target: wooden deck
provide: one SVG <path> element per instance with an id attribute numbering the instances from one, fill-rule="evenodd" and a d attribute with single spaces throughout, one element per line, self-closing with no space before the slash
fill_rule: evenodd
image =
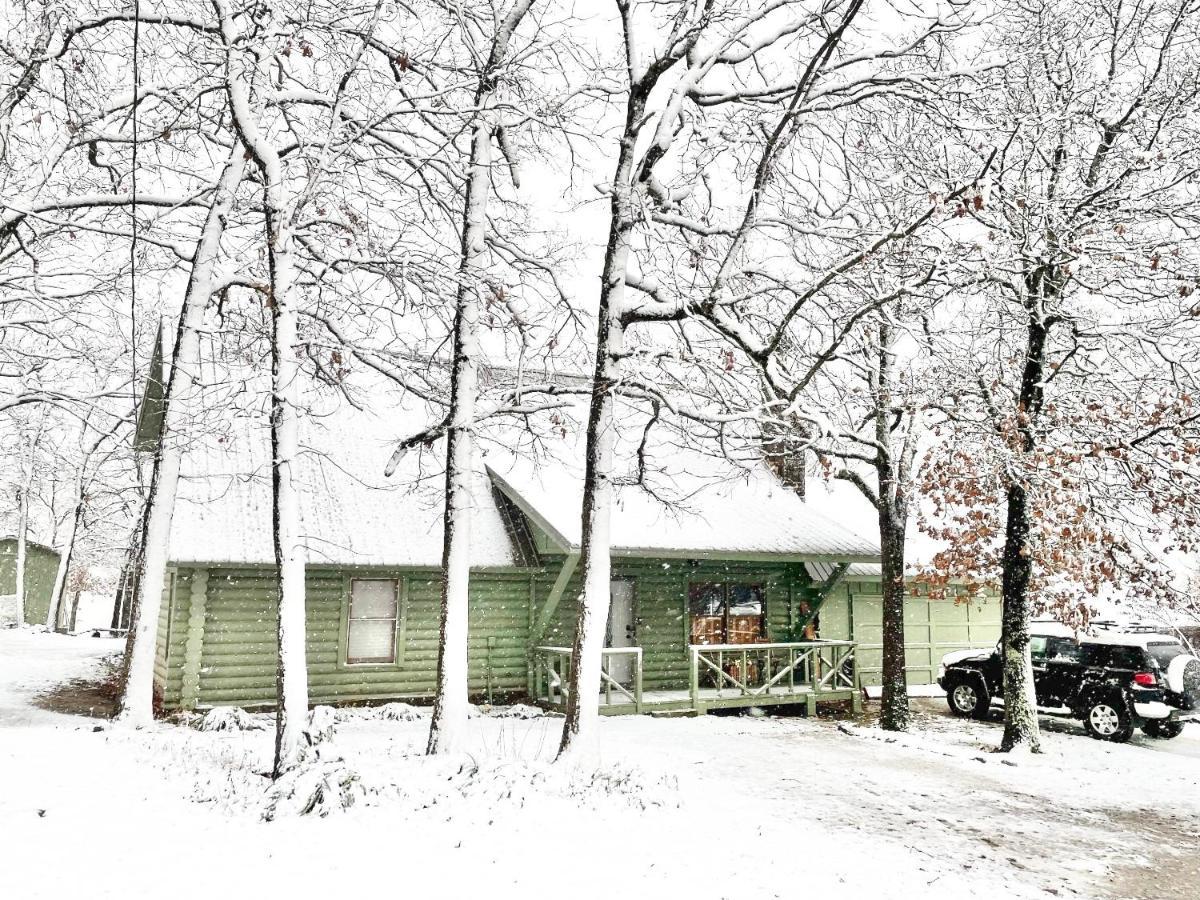
<path id="1" fill-rule="evenodd" d="M 601 680 L 600 711 L 602 715 L 644 714 L 689 712 L 698 716 L 714 709 L 803 704 L 811 716 L 819 703 L 849 701 L 857 712 L 861 707 L 861 692 L 854 663 L 854 641 L 810 641 L 804 642 L 690 646 L 690 684 L 685 688 L 643 690 L 641 648 L 611 648 L 604 651 Z M 560 709 L 565 706 L 572 656 L 570 648 L 539 647 L 535 652 L 535 700 L 545 708 Z"/>

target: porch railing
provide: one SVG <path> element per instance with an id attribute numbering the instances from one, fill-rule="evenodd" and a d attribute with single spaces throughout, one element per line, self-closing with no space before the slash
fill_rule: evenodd
<path id="1" fill-rule="evenodd" d="M 855 641 L 818 640 L 805 642 L 688 645 L 690 668 L 688 692 L 660 690 L 649 705 L 670 703 L 675 710 L 685 703 L 699 712 L 725 701 L 728 706 L 752 705 L 757 698 L 767 703 L 814 702 L 823 695 L 856 695 L 858 684 L 855 659 Z M 647 705 L 643 693 L 643 666 L 642 647 L 603 649 L 601 673 L 601 706 L 616 707 L 608 711 L 643 711 Z M 538 646 L 533 653 L 535 699 L 552 707 L 565 707 L 573 662 L 570 647 Z"/>
<path id="2" fill-rule="evenodd" d="M 854 691 L 857 687 L 854 656 L 856 644 L 852 641 L 812 641 L 778 643 L 690 645 L 690 690 L 693 707 L 700 708 L 702 689 L 714 690 L 718 699 L 728 696 L 768 698 L 775 695 L 800 693 L 819 696 L 823 693 Z"/>
<path id="3" fill-rule="evenodd" d="M 601 690 L 604 705 L 631 704 L 639 714 L 643 706 L 643 669 L 642 648 L 637 647 L 606 648 L 602 651 Z M 573 652 L 570 647 L 540 646 L 534 649 L 534 678 L 536 698 L 552 706 L 566 706 L 567 687 L 570 682 Z M 630 661 L 629 678 L 620 678 L 618 662 Z"/>

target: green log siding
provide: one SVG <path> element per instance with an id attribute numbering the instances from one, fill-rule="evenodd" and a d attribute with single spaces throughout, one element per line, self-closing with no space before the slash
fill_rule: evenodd
<path id="1" fill-rule="evenodd" d="M 60 556 L 54 551 L 39 544 L 27 542 L 25 578 L 25 623 L 30 624 L 45 624 Z M 17 542 L 14 537 L 0 540 L 0 596 L 16 595 L 16 556 Z M 10 620 L 15 617 L 15 613 L 10 613 Z"/>
<path id="2" fill-rule="evenodd" d="M 202 596 L 191 589 L 196 570 L 179 570 L 170 607 L 170 637 L 164 670 L 157 677 L 167 708 L 225 705 L 262 706 L 275 702 L 276 602 L 274 574 L 272 569 L 210 568 Z M 344 658 L 351 572 L 311 568 L 307 578 L 307 656 L 310 698 L 313 703 L 339 703 L 432 695 L 435 685 L 441 577 L 436 570 L 355 570 L 353 578 L 396 578 L 402 581 L 397 661 L 393 664 L 347 665 Z M 473 694 L 525 692 L 527 681 L 527 649 L 529 637 L 531 575 L 529 571 L 479 573 L 472 579 L 469 641 L 469 680 Z M 193 697 L 184 695 L 188 624 L 194 604 L 204 601 L 196 692 Z M 160 640 L 164 638 L 165 613 L 160 622 Z"/>
<path id="3" fill-rule="evenodd" d="M 183 573 L 183 577 L 174 572 L 168 572 L 163 592 L 157 627 L 157 641 L 154 672 L 155 681 L 161 694 L 163 705 L 173 706 L 177 704 L 180 696 L 180 668 L 171 669 L 168 663 L 173 652 L 179 660 L 183 657 L 183 638 L 187 630 L 179 627 L 178 613 L 173 600 L 173 593 L 177 590 L 187 591 L 191 573 Z"/>
<path id="4" fill-rule="evenodd" d="M 436 570 L 341 570 L 312 568 L 307 579 L 309 693 L 313 704 L 432 697 L 435 685 L 441 574 Z M 156 677 L 166 708 L 272 705 L 275 697 L 275 582 L 272 568 L 178 569 L 160 617 Z M 781 641 L 797 619 L 801 601 L 815 601 L 815 587 L 801 563 L 624 558 L 613 559 L 613 577 L 633 579 L 638 645 L 642 646 L 646 690 L 683 689 L 688 685 L 689 648 L 688 584 L 700 581 L 755 582 L 764 585 L 769 639 Z M 524 693 L 528 688 L 531 629 L 547 600 L 564 558 L 551 556 L 540 569 L 477 572 L 472 575 L 469 641 L 469 679 L 473 695 Z M 999 631 L 998 601 L 964 604 L 913 596 L 906 609 L 910 684 L 930 684 L 941 656 L 952 649 L 993 644 Z M 344 657 L 351 577 L 401 579 L 397 661 L 393 664 L 346 665 Z M 879 661 L 878 582 L 846 581 L 836 586 L 820 609 L 820 637 L 859 640 L 859 669 L 863 684 L 878 684 Z M 575 624 L 580 577 L 574 573 L 538 644 L 571 646 Z"/>

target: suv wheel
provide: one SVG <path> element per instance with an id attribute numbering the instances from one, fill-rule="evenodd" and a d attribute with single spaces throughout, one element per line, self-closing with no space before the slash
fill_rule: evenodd
<path id="1" fill-rule="evenodd" d="M 979 719 L 986 718 L 990 705 L 990 696 L 971 679 L 963 679 L 952 685 L 947 694 L 947 701 L 952 714 L 962 717 L 970 716 Z"/>
<path id="2" fill-rule="evenodd" d="M 1132 720 L 1123 698 L 1116 696 L 1103 696 L 1088 703 L 1083 717 L 1085 726 L 1092 738 L 1116 742 L 1127 742 L 1133 734 Z"/>
<path id="3" fill-rule="evenodd" d="M 1182 721 L 1171 719 L 1145 721 L 1142 730 L 1148 737 L 1163 739 L 1173 739 L 1182 733 L 1184 725 Z"/>

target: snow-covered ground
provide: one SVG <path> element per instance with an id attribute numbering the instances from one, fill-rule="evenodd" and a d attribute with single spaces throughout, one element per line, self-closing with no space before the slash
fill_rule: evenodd
<path id="1" fill-rule="evenodd" d="M 918 729 L 896 740 L 871 728 L 798 718 L 710 717 L 695 719 L 614 718 L 602 721 L 604 768 L 598 773 L 561 773 L 548 764 L 558 739 L 559 719 L 482 715 L 471 720 L 470 755 L 447 761 L 420 757 L 428 720 L 391 721 L 363 712 L 341 713 L 326 755 L 341 755 L 361 777 L 364 799 L 347 812 L 262 821 L 272 730 L 205 732 L 170 724 L 133 732 L 99 720 L 41 710 L 31 700 L 49 685 L 96 672 L 100 657 L 119 648 L 110 640 L 0 630 L 0 897 L 234 898 L 365 893 L 431 898 L 794 897 L 1196 897 L 1200 873 L 1200 726 L 1173 741 L 1107 745 L 1089 739 L 1071 724 L 1051 723 L 1044 756 L 1012 759 L 988 752 L 998 739 L 998 725 L 951 720 L 937 701 L 919 700 Z"/>

